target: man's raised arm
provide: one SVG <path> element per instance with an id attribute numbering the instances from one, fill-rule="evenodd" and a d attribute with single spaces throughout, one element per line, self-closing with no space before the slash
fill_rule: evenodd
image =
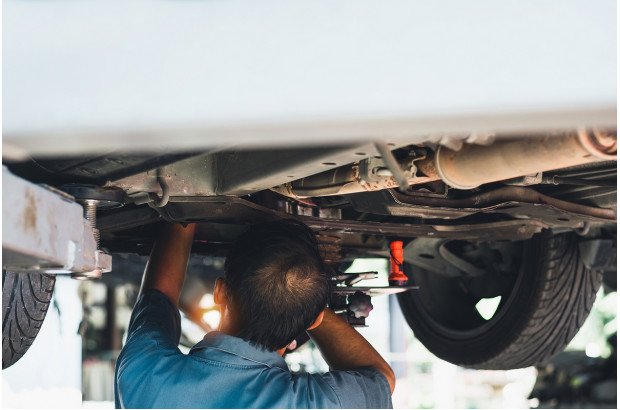
<path id="1" fill-rule="evenodd" d="M 193 240 L 195 228 L 195 224 L 189 224 L 186 228 L 179 224 L 166 223 L 159 232 L 150 255 L 144 274 L 140 294 L 149 289 L 157 289 L 166 295 L 177 307 L 185 275 Z"/>
<path id="2" fill-rule="evenodd" d="M 389 365 L 369 343 L 351 326 L 329 309 L 325 309 L 323 321 L 319 326 L 307 331 L 311 338 L 320 350 L 324 358 L 332 370 L 354 370 L 364 367 L 373 367 L 385 376 L 393 393 L 395 385 L 395 377 L 393 371 Z"/>

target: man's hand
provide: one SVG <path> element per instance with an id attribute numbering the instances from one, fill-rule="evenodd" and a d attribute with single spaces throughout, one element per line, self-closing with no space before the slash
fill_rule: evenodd
<path id="1" fill-rule="evenodd" d="M 186 228 L 179 224 L 174 224 L 166 223 L 162 228 L 155 242 L 144 273 L 140 294 L 149 289 L 156 289 L 168 296 L 173 303 L 178 306 L 179 297 L 183 284 L 193 240 L 195 228 L 195 224 L 189 224 Z"/>
<path id="2" fill-rule="evenodd" d="M 392 394 L 395 386 L 395 377 L 393 371 L 389 365 L 369 343 L 353 328 L 329 309 L 325 309 L 322 323 L 317 327 L 308 331 L 308 333 L 321 352 L 331 369 L 336 370 L 354 370 L 363 367 L 373 367 L 383 374 L 386 378 L 390 386 Z"/>

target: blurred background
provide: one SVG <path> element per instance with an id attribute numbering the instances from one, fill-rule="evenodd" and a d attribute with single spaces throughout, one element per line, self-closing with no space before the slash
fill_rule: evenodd
<path id="1" fill-rule="evenodd" d="M 615 279 L 608 277 L 585 324 L 566 350 L 541 366 L 505 371 L 472 370 L 462 368 L 436 358 L 415 338 L 405 320 L 394 295 L 377 296 L 372 298 L 373 309 L 364 327 L 357 328 L 393 367 L 398 381 L 393 397 L 394 408 L 617 408 L 617 361 L 616 357 L 617 307 Z M 113 384 L 115 360 L 123 344 L 133 304 L 136 300 L 142 273 L 147 257 L 134 255 L 116 255 L 113 263 L 114 271 L 98 281 L 79 282 L 59 274 L 53 300 L 39 335 L 24 358 L 3 372 L 3 393 L 2 404 L 4 408 L 114 408 Z M 215 277 L 222 276 L 223 258 L 192 256 L 181 300 L 182 318 L 181 350 L 185 352 L 219 323 L 219 313 L 213 303 L 212 293 Z M 329 368 L 310 341 L 285 357 L 292 372 L 324 372 Z M 377 271 L 378 278 L 359 282 L 360 286 L 387 286 L 388 264 L 386 259 L 358 259 L 347 270 L 351 272 Z M 492 302 L 478 306 L 480 313 L 491 315 L 496 307 Z"/>

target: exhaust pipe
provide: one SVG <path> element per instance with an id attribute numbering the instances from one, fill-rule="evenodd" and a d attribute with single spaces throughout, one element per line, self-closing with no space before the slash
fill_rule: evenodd
<path id="1" fill-rule="evenodd" d="M 542 172 L 590 163 L 617 159 L 617 136 L 613 134 L 598 130 L 588 131 L 580 129 L 577 134 L 566 137 L 550 136 L 535 138 L 524 138 L 516 140 L 500 140 L 489 146 L 465 145 L 460 151 L 453 151 L 444 147 L 438 149 L 435 156 L 435 164 L 437 172 L 442 180 L 451 187 L 459 189 L 471 189 L 486 183 L 494 182 Z"/>
<path id="2" fill-rule="evenodd" d="M 417 156 L 395 160 L 391 165 L 399 174 L 396 178 L 382 157 L 373 157 L 363 160 L 358 163 L 337 168 L 284 184 L 270 189 L 276 192 L 295 199 L 301 199 L 310 197 L 342 195 L 396 188 L 403 185 L 403 180 L 406 185 L 415 185 L 435 181 L 440 179 L 435 169 L 433 152 L 429 150 L 420 149 Z"/>
<path id="3" fill-rule="evenodd" d="M 615 131 L 611 133 L 596 129 L 589 131 L 581 129 L 575 134 L 564 136 L 526 137 L 513 140 L 498 140 L 490 146 L 472 145 L 465 145 L 458 152 L 440 146 L 434 155 L 425 151 L 422 156 L 400 159 L 393 167 L 398 166 L 402 173 L 401 177 L 411 185 L 423 184 L 441 179 L 445 183 L 451 187 L 464 190 L 475 188 L 483 184 L 505 180 L 532 174 L 590 163 L 617 159 L 617 139 Z M 338 168 L 272 188 L 275 192 L 297 199 L 319 196 L 341 195 L 380 190 L 399 187 L 399 183 L 380 157 L 365 159 L 358 164 Z"/>

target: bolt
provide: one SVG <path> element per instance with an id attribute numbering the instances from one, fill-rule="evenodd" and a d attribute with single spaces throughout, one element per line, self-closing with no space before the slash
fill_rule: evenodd
<path id="1" fill-rule="evenodd" d="M 97 206 L 99 202 L 98 200 L 85 200 L 83 204 L 84 208 L 84 216 L 88 221 L 92 229 L 95 238 L 96 244 L 97 249 L 99 249 L 100 239 L 99 231 L 96 227 L 96 214 Z"/>

